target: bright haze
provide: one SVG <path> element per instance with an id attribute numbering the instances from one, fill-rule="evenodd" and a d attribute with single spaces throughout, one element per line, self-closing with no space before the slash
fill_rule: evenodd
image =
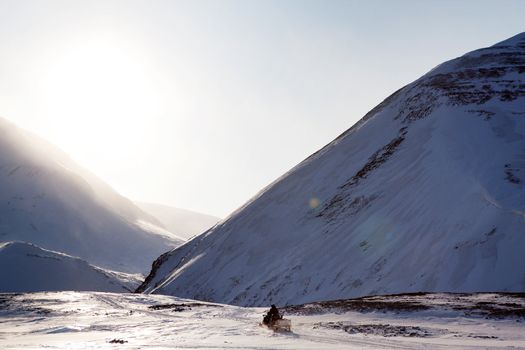
<path id="1" fill-rule="evenodd" d="M 0 115 L 56 144 L 77 161 L 101 177 L 122 194 L 134 200 L 166 204 L 224 217 L 300 161 L 347 129 L 369 110 L 399 87 L 412 81 L 443 61 L 473 49 L 486 46 L 523 31 L 524 1 L 219 1 L 0 1 Z"/>

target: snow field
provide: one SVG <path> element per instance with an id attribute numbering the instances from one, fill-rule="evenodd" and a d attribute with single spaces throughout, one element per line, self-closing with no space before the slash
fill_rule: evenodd
<path id="1" fill-rule="evenodd" d="M 327 309 L 316 314 L 302 314 L 297 311 L 284 316 L 292 320 L 292 333 L 276 333 L 259 325 L 266 308 L 248 308 L 200 302 L 161 295 L 118 294 L 91 292 L 47 292 L 24 294 L 0 294 L 0 347 L 5 350 L 22 349 L 247 349 L 508 349 L 525 349 L 524 319 L 512 317 L 503 319 L 485 318 L 445 308 L 449 295 L 430 295 L 421 299 L 438 308 L 415 312 L 362 312 Z M 490 294 L 464 298 L 456 303 L 467 306 L 474 302 L 492 302 Z M 360 331 L 352 333 L 332 325 L 351 325 Z M 512 301 L 523 302 L 523 298 Z M 416 334 L 411 336 L 405 330 Z M 509 301 L 501 299 L 505 305 Z"/>

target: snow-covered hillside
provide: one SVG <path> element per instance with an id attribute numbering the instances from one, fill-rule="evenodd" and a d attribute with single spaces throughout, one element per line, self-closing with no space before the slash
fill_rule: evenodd
<path id="1" fill-rule="evenodd" d="M 266 308 L 247 308 L 199 302 L 160 295 L 150 295 L 99 293 L 51 292 L 53 293 L 0 294 L 0 346 L 3 350 L 36 349 L 266 349 L 430 349 L 525 349 L 525 336 L 523 329 L 525 303 L 522 295 L 410 295 L 378 297 L 356 300 L 348 300 L 301 306 L 285 309 L 285 316 L 292 321 L 292 333 L 276 333 L 259 325 Z"/>
<path id="2" fill-rule="evenodd" d="M 127 199 L 121 196 L 92 174 L 76 164 L 65 154 L 55 147 L 35 136 L 18 128 L 4 119 L 0 119 L 0 242 L 17 241 L 31 242 L 43 248 L 82 258 L 91 264 L 118 271 L 137 273 L 147 273 L 153 259 L 160 254 L 181 244 L 183 240 L 173 235 L 163 228 L 157 219 L 144 212 Z"/>
<path id="3" fill-rule="evenodd" d="M 43 249 L 33 244 L 21 242 L 10 242 L 0 244 L 0 292 L 62 291 L 72 290 L 81 291 L 129 292 L 139 284 L 139 279 L 135 276 L 112 272 L 95 267 L 80 259 L 64 254 Z"/>
<path id="4" fill-rule="evenodd" d="M 188 239 L 192 238 L 194 236 L 202 233 L 220 221 L 220 219 L 216 217 L 204 214 L 169 206 L 151 203 L 136 202 L 137 206 L 146 212 L 149 213 L 159 220 L 166 229 L 176 235 L 183 238 Z"/>
<path id="5" fill-rule="evenodd" d="M 440 65 L 424 76 L 394 93 L 343 134 L 262 191 L 243 207 L 211 230 L 158 259 L 146 281 L 138 290 L 241 305 L 295 304 L 304 302 L 390 293 L 424 291 L 525 291 L 525 51 L 525 32 L 491 47 L 474 51 Z"/>

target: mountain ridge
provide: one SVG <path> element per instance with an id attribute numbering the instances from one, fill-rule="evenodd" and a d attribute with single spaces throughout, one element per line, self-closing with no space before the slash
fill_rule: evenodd
<path id="1" fill-rule="evenodd" d="M 145 283 L 137 290 L 240 305 L 295 304 L 321 300 L 348 298 L 368 295 L 427 291 L 446 292 L 517 291 L 525 289 L 525 267 L 520 253 L 525 247 L 523 234 L 525 205 L 524 182 L 520 175 L 525 169 L 525 94 L 525 32 L 487 48 L 476 50 L 442 64 L 391 95 L 343 134 L 269 185 L 224 221 L 186 244 L 159 257 Z"/>
<path id="2" fill-rule="evenodd" d="M 83 259 L 94 265 L 111 270 L 133 273 L 145 273 L 153 258 L 183 242 L 163 228 L 157 219 L 141 210 L 128 199 L 122 196 L 90 172 L 78 165 L 66 154 L 57 147 L 4 119 L 0 119 L 0 241 L 23 241 L 32 243 L 43 248 L 68 254 Z"/>
<path id="3" fill-rule="evenodd" d="M 191 238 L 205 231 L 221 220 L 217 217 L 190 210 L 178 208 L 163 204 L 144 202 L 136 202 L 136 205 L 144 211 L 151 214 L 159 220 L 164 227 L 174 234 L 186 240 Z"/>

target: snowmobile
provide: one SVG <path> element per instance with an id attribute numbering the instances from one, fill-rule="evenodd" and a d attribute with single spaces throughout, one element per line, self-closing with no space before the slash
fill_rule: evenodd
<path id="1" fill-rule="evenodd" d="M 291 320 L 282 318 L 284 317 L 278 313 L 278 309 L 273 304 L 272 307 L 268 313 L 264 317 L 261 326 L 263 325 L 275 331 L 291 332 Z"/>

